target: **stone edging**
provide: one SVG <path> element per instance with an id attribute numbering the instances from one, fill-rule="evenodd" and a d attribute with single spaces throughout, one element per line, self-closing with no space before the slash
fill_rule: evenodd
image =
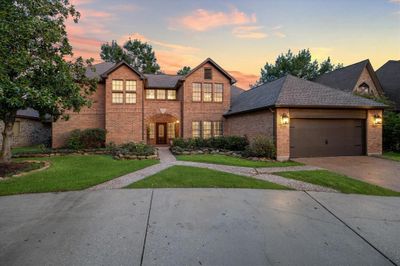
<path id="1" fill-rule="evenodd" d="M 44 163 L 44 166 L 40 168 L 25 172 L 24 172 L 7 177 L 3 178 L 0 178 L 0 181 L 2 181 L 10 179 L 16 177 L 20 177 L 29 174 L 42 171 L 48 169 L 51 165 L 52 164 L 48 161 L 43 161 L 31 160 L 23 161 L 23 162 L 32 163 Z"/>

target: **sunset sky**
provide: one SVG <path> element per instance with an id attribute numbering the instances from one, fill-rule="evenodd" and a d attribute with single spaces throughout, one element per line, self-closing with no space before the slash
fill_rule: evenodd
<path id="1" fill-rule="evenodd" d="M 97 62 L 101 62 L 99 54 L 101 44 L 116 39 L 120 45 L 131 37 L 146 41 L 152 45 L 162 71 L 166 73 L 174 73 L 184 65 L 194 67 L 206 58 L 211 57 L 238 80 L 238 85 L 244 88 L 258 79 L 261 67 L 267 62 L 272 63 L 279 54 L 291 48 L 294 52 L 309 47 L 315 59 L 324 59 L 329 55 L 333 62 L 347 65 L 369 58 L 376 70 L 389 59 L 400 60 L 400 0 L 337 0 L 333 1 L 317 0 L 297 1 L 293 0 L 259 1 L 255 0 L 239 1 L 223 1 L 211 0 L 193 1 L 189 0 L 141 1 L 115 0 L 111 1 L 101 0 L 76 0 L 72 1 L 82 16 L 78 24 L 68 21 L 67 25 L 68 35 L 76 56 L 93 57 Z"/>

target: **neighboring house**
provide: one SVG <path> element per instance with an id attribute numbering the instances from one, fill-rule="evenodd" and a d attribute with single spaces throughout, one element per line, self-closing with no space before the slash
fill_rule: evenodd
<path id="1" fill-rule="evenodd" d="M 390 100 L 394 102 L 396 111 L 400 112 L 400 60 L 390 60 L 375 72 L 376 73 L 382 87 L 386 97 Z"/>
<path id="2" fill-rule="evenodd" d="M 16 120 L 13 129 L 13 147 L 17 147 L 30 146 L 40 144 L 44 144 L 49 145 L 51 140 L 51 124 L 49 121 L 45 122 L 41 122 L 38 112 L 30 108 L 25 110 L 18 110 Z M 2 133 L 4 129 L 4 123 L 0 121 L 0 132 Z M 2 134 L 0 134 L 0 144 L 2 144 Z"/>
<path id="3" fill-rule="evenodd" d="M 96 65 L 96 72 L 87 71 L 88 77 L 99 77 L 98 89 L 93 96 L 94 103 L 91 108 L 85 108 L 79 113 L 70 113 L 69 121 L 60 121 L 53 124 L 53 147 L 63 147 L 72 129 L 101 128 L 107 130 L 106 142 L 120 144 L 132 141 L 136 142 L 141 141 L 156 145 L 169 144 L 171 140 L 177 137 L 204 137 L 219 136 L 228 133 L 223 130 L 224 119 L 223 114 L 229 110 L 231 94 L 231 85 L 236 82 L 234 78 L 211 59 L 207 59 L 184 76 L 156 74 L 149 75 L 140 73 L 123 61 L 117 64 L 109 63 L 103 63 Z"/>
<path id="4" fill-rule="evenodd" d="M 330 156 L 349 155 L 382 154 L 382 127 L 381 122 L 383 104 L 320 84 L 289 75 L 274 81 L 263 84 L 242 93 L 234 100 L 230 109 L 225 115 L 227 119 L 226 131 L 233 135 L 246 135 L 250 139 L 258 135 L 267 135 L 275 140 L 278 161 L 296 157 Z"/>
<path id="5" fill-rule="evenodd" d="M 143 75 L 124 62 L 116 64 L 104 63 L 96 65 L 97 72 L 87 71 L 88 77 L 99 77 L 98 89 L 93 96 L 94 103 L 91 108 L 85 108 L 79 113 L 70 113 L 70 120 L 53 123 L 53 147 L 62 147 L 73 129 L 102 128 L 107 130 L 107 143 L 113 142 L 119 144 L 131 141 L 142 141 L 155 145 L 169 144 L 171 140 L 177 137 L 190 138 L 229 135 L 238 135 L 247 136 L 250 141 L 257 135 L 265 135 L 274 139 L 277 147 L 277 159 L 286 161 L 289 157 L 382 154 L 382 126 L 379 121 L 382 115 L 383 104 L 317 83 L 289 76 L 259 86 L 245 92 L 234 86 L 235 79 L 211 59 L 207 59 L 185 76 L 173 75 Z M 370 88 L 376 89 L 375 83 L 371 83 Z"/>
<path id="6" fill-rule="evenodd" d="M 322 75 L 315 80 L 315 82 L 323 84 L 327 86 L 341 90 L 346 92 L 350 92 L 355 93 L 360 95 L 364 95 L 378 97 L 383 95 L 383 91 L 381 85 L 369 60 L 368 59 L 336 70 L 335 70 Z"/>

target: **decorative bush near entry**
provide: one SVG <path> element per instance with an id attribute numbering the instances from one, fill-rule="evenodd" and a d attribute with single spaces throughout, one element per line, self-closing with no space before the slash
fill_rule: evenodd
<path id="1" fill-rule="evenodd" d="M 107 148 L 111 150 L 112 154 L 113 154 L 117 157 L 122 158 L 132 159 L 131 156 L 156 156 L 156 150 L 153 146 L 143 143 L 138 143 L 130 142 L 119 146 L 113 145 L 115 144 L 110 144 Z"/>
<path id="2" fill-rule="evenodd" d="M 104 129 L 96 128 L 90 128 L 92 129 L 79 130 L 79 129 L 72 131 L 72 132 L 67 142 L 67 146 L 69 149 L 80 150 L 78 149 L 83 149 L 100 148 L 105 146 L 106 132 Z"/>

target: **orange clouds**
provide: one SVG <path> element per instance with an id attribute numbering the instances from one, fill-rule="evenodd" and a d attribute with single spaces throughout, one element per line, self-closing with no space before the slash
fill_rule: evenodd
<path id="1" fill-rule="evenodd" d="M 204 31 L 224 26 L 233 25 L 242 25 L 256 22 L 256 18 L 255 14 L 248 15 L 240 11 L 236 8 L 231 8 L 230 12 L 212 11 L 207 10 L 203 9 L 198 9 L 187 15 L 179 18 L 171 19 L 171 28 L 183 28 L 195 31 Z"/>
<path id="2" fill-rule="evenodd" d="M 231 70 L 232 71 L 228 71 L 237 81 L 237 83 L 235 85 L 246 90 L 249 89 L 250 85 L 255 83 L 259 78 L 259 76 L 252 74 L 247 74 L 239 71 L 235 71 Z"/>
<path id="3" fill-rule="evenodd" d="M 263 32 L 260 30 L 264 27 L 262 26 L 241 26 L 233 29 L 232 33 L 235 37 L 245 39 L 263 39 L 267 37 L 269 36 L 264 32 Z"/>

